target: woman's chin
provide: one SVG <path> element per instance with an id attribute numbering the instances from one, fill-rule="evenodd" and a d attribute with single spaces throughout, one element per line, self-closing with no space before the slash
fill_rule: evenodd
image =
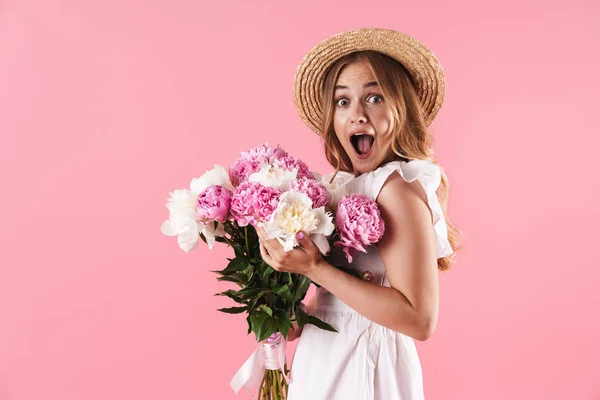
<path id="1" fill-rule="evenodd" d="M 359 158 L 355 156 L 351 157 L 352 164 L 355 171 L 361 174 L 370 172 L 376 169 L 381 165 L 385 163 L 387 158 L 384 156 L 379 155 L 375 152 L 372 152 L 369 157 L 365 158 Z"/>
<path id="2" fill-rule="evenodd" d="M 369 158 L 367 159 L 354 159 L 352 160 L 353 164 L 353 167 L 355 171 L 360 173 L 361 174 L 370 172 L 377 168 L 378 164 L 375 160 L 374 158 Z"/>

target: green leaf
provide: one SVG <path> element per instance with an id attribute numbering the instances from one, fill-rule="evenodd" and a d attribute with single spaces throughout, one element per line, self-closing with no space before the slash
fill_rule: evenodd
<path id="1" fill-rule="evenodd" d="M 262 292 L 268 293 L 272 291 L 271 290 L 258 287 L 259 288 L 255 287 L 248 286 L 238 292 L 238 295 L 243 297 L 246 298 L 258 296 Z"/>
<path id="2" fill-rule="evenodd" d="M 247 276 L 242 273 L 234 273 L 228 276 L 222 276 L 217 278 L 218 281 L 226 281 L 238 283 L 241 286 L 247 284 Z"/>
<path id="3" fill-rule="evenodd" d="M 257 341 L 261 341 L 260 336 L 261 338 L 266 330 L 266 322 L 269 317 L 269 315 L 263 312 L 259 312 L 250 316 L 251 325 L 251 329 L 255 334 Z"/>
<path id="4" fill-rule="evenodd" d="M 254 257 L 250 259 L 250 263 L 254 265 L 259 265 L 261 261 L 261 258 L 259 257 Z"/>
<path id="5" fill-rule="evenodd" d="M 260 310 L 260 305 L 257 303 L 261 302 L 261 298 L 265 295 L 273 292 L 270 290 L 263 290 L 254 296 L 250 296 L 244 300 L 249 301 L 248 305 L 250 312 L 254 311 L 255 308 Z M 273 304 L 273 302 L 268 302 L 266 303 Z"/>
<path id="6" fill-rule="evenodd" d="M 226 296 L 230 298 L 239 303 L 244 303 L 244 300 L 237 294 L 238 292 L 234 290 L 229 290 L 215 294 L 215 296 Z"/>
<path id="7" fill-rule="evenodd" d="M 293 300 L 293 296 L 287 284 L 283 284 L 285 285 L 279 285 L 274 288 L 274 292 L 281 297 L 286 300 L 291 301 Z"/>
<path id="8" fill-rule="evenodd" d="M 250 282 L 254 276 L 255 272 L 255 266 L 251 264 L 250 263 L 248 269 L 244 271 L 248 277 L 248 282 Z"/>
<path id="9" fill-rule="evenodd" d="M 265 290 L 263 290 L 256 295 L 256 299 L 259 299 L 265 295 L 273 293 L 273 291 L 269 289 Z"/>
<path id="10" fill-rule="evenodd" d="M 250 299 L 248 304 L 249 312 L 250 313 L 254 314 L 255 310 L 259 311 L 259 309 L 260 305 L 257 306 L 259 299 L 253 298 L 254 299 Z"/>
<path id="11" fill-rule="evenodd" d="M 278 324 L 276 319 L 272 317 L 269 317 L 266 321 L 266 325 L 265 330 L 259 340 L 260 341 L 265 340 L 274 333 L 278 331 Z"/>
<path id="12" fill-rule="evenodd" d="M 270 316 L 272 317 L 273 315 L 273 311 L 270 307 L 266 305 L 262 305 L 260 310 L 266 313 Z"/>
<path id="13" fill-rule="evenodd" d="M 308 323 L 308 315 L 302 308 L 298 306 L 295 310 L 295 319 L 301 329 L 304 325 Z"/>
<path id="14" fill-rule="evenodd" d="M 260 243 L 258 240 L 253 244 L 251 244 L 251 251 L 253 255 L 257 258 L 257 263 L 259 263 L 261 259 L 262 261 L 262 256 L 260 253 Z"/>
<path id="15" fill-rule="evenodd" d="M 275 270 L 270 266 L 267 264 L 263 262 L 264 266 L 264 268 L 262 273 L 261 278 L 263 278 L 274 273 Z"/>
<path id="16" fill-rule="evenodd" d="M 248 329 L 247 333 L 248 335 L 252 332 L 252 328 L 251 317 L 252 314 L 248 314 L 246 318 L 248 325 Z M 251 310 L 250 311 L 251 313 Z"/>
<path id="17" fill-rule="evenodd" d="M 243 312 L 247 310 L 247 307 L 245 306 L 244 307 L 240 307 L 222 308 L 217 310 L 219 311 L 231 314 L 238 314 Z"/>
<path id="18" fill-rule="evenodd" d="M 268 338 L 272 334 L 278 330 L 278 323 L 277 319 L 273 317 L 262 311 L 261 311 L 256 314 L 250 316 L 251 330 L 255 333 L 257 341 L 262 341 Z"/>
<path id="19" fill-rule="evenodd" d="M 276 312 L 275 316 L 277 320 L 278 324 L 278 331 L 282 333 L 283 337 L 287 339 L 287 335 L 289 330 L 292 327 L 290 319 L 288 314 L 287 313 L 280 310 L 280 311 Z"/>
<path id="20" fill-rule="evenodd" d="M 233 243 L 234 252 L 237 258 L 245 258 L 245 253 L 243 247 L 238 243 Z"/>
<path id="21" fill-rule="evenodd" d="M 313 316 L 308 315 L 308 323 L 316 326 L 324 330 L 334 332 L 339 332 L 337 330 L 327 323 Z"/>
<path id="22" fill-rule="evenodd" d="M 244 258 L 239 258 L 239 257 L 233 259 L 224 270 L 221 271 L 222 274 L 227 275 L 228 275 L 245 270 L 249 265 L 246 259 Z"/>
<path id="23" fill-rule="evenodd" d="M 257 244 L 258 242 L 258 235 L 254 226 L 250 225 L 248 227 L 247 233 L 248 232 L 249 245 L 252 246 Z"/>
<path id="24" fill-rule="evenodd" d="M 308 289 L 310 285 L 311 281 L 309 278 L 304 275 L 299 274 L 297 280 L 295 292 L 293 297 L 293 301 L 296 302 L 302 300 L 305 296 Z"/>

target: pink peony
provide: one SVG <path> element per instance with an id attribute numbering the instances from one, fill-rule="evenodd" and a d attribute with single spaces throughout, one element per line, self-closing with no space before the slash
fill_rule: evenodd
<path id="1" fill-rule="evenodd" d="M 265 143 L 254 148 L 247 152 L 242 152 L 241 156 L 229 170 L 229 175 L 234 185 L 236 186 L 248 180 L 249 176 L 259 171 L 263 164 L 268 164 L 276 160 L 287 157 L 287 152 L 279 147 L 274 148 Z"/>
<path id="2" fill-rule="evenodd" d="M 219 185 L 212 185 L 199 194 L 196 201 L 196 210 L 201 222 L 206 223 L 215 220 L 224 223 L 228 216 L 232 196 L 232 192 Z"/>
<path id="3" fill-rule="evenodd" d="M 242 153 L 242 156 L 256 156 L 261 157 L 265 159 L 271 159 L 271 157 L 278 159 L 287 156 L 287 152 L 278 146 L 274 148 L 265 143 L 258 146 L 252 149 L 247 153 Z"/>
<path id="4" fill-rule="evenodd" d="M 232 182 L 235 186 L 237 186 L 248 180 L 249 176 L 256 172 L 260 171 L 262 164 L 269 161 L 263 157 L 255 155 L 252 156 L 248 155 L 247 157 L 243 157 L 238 160 L 229 170 L 229 175 Z"/>
<path id="5" fill-rule="evenodd" d="M 305 178 L 314 179 L 313 175 L 310 171 L 307 165 L 302 161 L 291 156 L 285 156 L 278 159 L 274 160 L 274 164 L 283 169 L 290 170 L 297 169 L 297 179 Z"/>
<path id="6" fill-rule="evenodd" d="M 383 235 L 385 229 L 385 225 L 376 202 L 363 195 L 357 194 L 343 196 L 338 205 L 335 218 L 336 226 L 341 240 L 334 243 L 342 247 L 349 262 L 352 262 L 353 254 L 358 250 L 366 253 L 366 247 L 375 243 L 380 240 Z"/>
<path id="7" fill-rule="evenodd" d="M 312 208 L 318 208 L 327 205 L 329 198 L 329 194 L 327 190 L 324 185 L 315 180 L 304 177 L 292 183 L 292 189 L 305 194 L 312 200 Z"/>
<path id="8" fill-rule="evenodd" d="M 262 222 L 267 220 L 275 210 L 279 202 L 279 198 L 282 193 L 279 189 L 264 186 L 256 182 L 250 182 L 246 181 L 236 188 L 232 196 L 231 203 L 231 213 L 241 227 L 250 224 L 255 226 L 257 222 Z"/>

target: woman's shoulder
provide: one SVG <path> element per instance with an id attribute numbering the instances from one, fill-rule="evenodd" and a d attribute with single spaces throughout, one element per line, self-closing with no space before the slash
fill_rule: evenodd
<path id="1" fill-rule="evenodd" d="M 396 171 L 399 175 L 390 186 L 390 190 L 402 190 L 397 187 L 416 181 L 422 188 L 424 197 L 423 199 L 430 210 L 436 238 L 436 249 L 438 258 L 452 254 L 452 249 L 448 239 L 448 230 L 444 215 L 443 209 L 436 193 L 441 183 L 441 170 L 439 166 L 431 161 L 418 159 L 407 161 L 395 161 L 387 164 L 381 167 L 381 171 L 375 171 L 372 189 L 371 187 L 373 199 L 376 200 L 383 187 L 390 176 Z M 386 193 L 387 203 L 394 204 L 393 198 L 399 193 Z"/>
<path id="2" fill-rule="evenodd" d="M 376 200 L 386 182 L 391 175 L 395 172 L 405 181 L 409 183 L 418 180 L 423 186 L 426 191 L 436 191 L 440 184 L 441 180 L 441 172 L 439 166 L 431 161 L 420 159 L 407 161 L 401 160 L 392 161 L 382 165 L 365 176 L 365 187 L 369 189 L 371 197 Z"/>

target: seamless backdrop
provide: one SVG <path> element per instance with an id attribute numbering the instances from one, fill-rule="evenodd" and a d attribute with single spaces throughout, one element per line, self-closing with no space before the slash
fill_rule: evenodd
<path id="1" fill-rule="evenodd" d="M 291 84 L 297 62 L 311 47 L 332 34 L 359 27 L 381 27 L 404 31 L 423 41 L 440 59 L 447 78 L 445 103 L 434 124 L 437 156 L 451 181 L 449 213 L 465 234 L 463 249 L 452 272 L 441 274 L 441 313 L 436 333 L 428 342 L 418 342 L 428 400 L 589 400 L 600 399 L 598 306 L 600 301 L 597 247 L 599 217 L 598 138 L 600 7 L 596 0 L 514 1 L 296 1 L 58 1 L 4 0 L 0 4 L 0 177 L 2 183 L 0 237 L 0 400 L 162 400 L 235 399 L 228 381 L 254 349 L 254 338 L 246 335 L 245 319 L 215 311 L 232 303 L 213 294 L 229 287 L 208 271 L 221 267 L 230 252 L 222 247 L 185 253 L 159 231 L 169 190 L 188 187 L 190 180 L 216 164 L 230 165 L 240 153 L 262 142 L 282 145 L 320 172 L 330 172 L 317 137 L 304 126 L 294 108 Z"/>

